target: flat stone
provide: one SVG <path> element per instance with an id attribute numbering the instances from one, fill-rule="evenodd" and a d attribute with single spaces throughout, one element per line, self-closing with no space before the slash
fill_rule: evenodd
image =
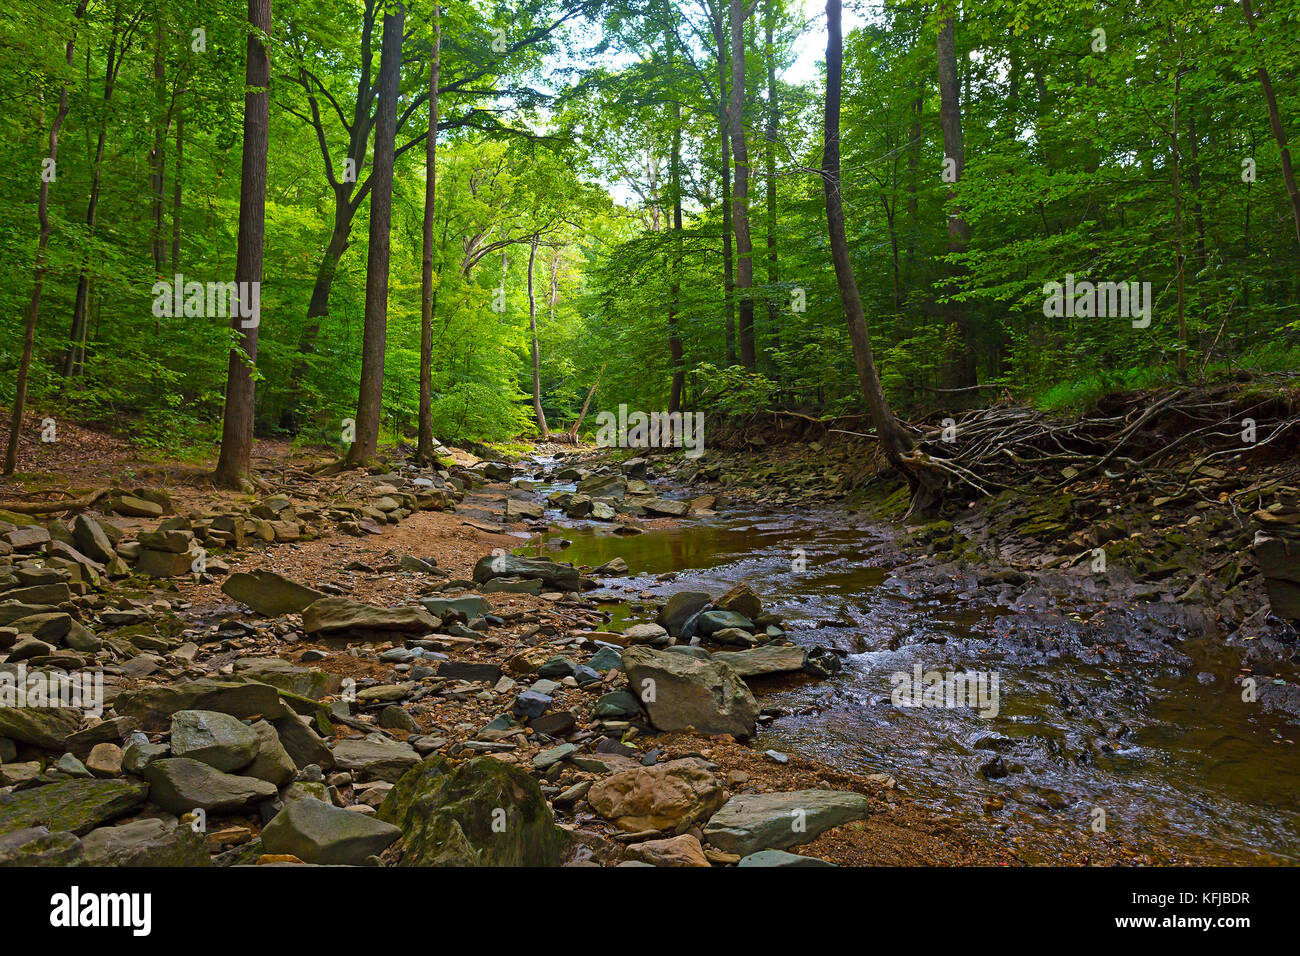
<path id="1" fill-rule="evenodd" d="M 41 824 L 53 831 L 67 831 L 80 835 L 127 812 L 144 801 L 150 789 L 139 781 L 75 779 L 56 782 L 6 794 L 0 794 L 0 834 Z"/>
<path id="2" fill-rule="evenodd" d="M 812 857 L 802 856 L 781 850 L 769 849 L 756 852 L 742 858 L 737 865 L 741 867 L 834 867 L 835 864 Z"/>
<path id="3" fill-rule="evenodd" d="M 303 630 L 310 635 L 322 634 L 326 635 L 345 634 L 349 632 L 417 632 L 428 633 L 436 630 L 439 623 L 424 607 L 416 606 L 386 608 L 355 602 L 339 597 L 327 597 L 314 602 L 303 611 Z"/>
<path id="4" fill-rule="evenodd" d="M 298 583 L 284 576 L 268 570 L 258 570 L 251 572 L 238 572 L 229 576 L 220 588 L 224 593 L 262 615 L 272 617 L 293 613 L 301 613 L 312 603 L 327 597 L 324 593 Z"/>
<path id="5" fill-rule="evenodd" d="M 668 629 L 671 634 L 678 634 L 686 620 L 697 613 L 710 602 L 710 595 L 704 592 L 694 591 L 681 591 L 670 596 L 668 600 L 660 609 L 655 622 Z"/>
<path id="6" fill-rule="evenodd" d="M 154 759 L 144 770 L 143 775 L 150 785 L 149 797 L 151 802 L 172 813 L 183 814 L 196 809 L 217 813 L 241 810 L 251 803 L 276 796 L 277 788 L 267 781 L 225 773 L 197 760 L 183 757 Z"/>
<path id="7" fill-rule="evenodd" d="M 625 858 L 657 866 L 710 867 L 709 862 L 698 839 L 690 834 L 683 834 L 671 838 L 645 841 L 633 844 L 627 849 Z"/>
<path id="8" fill-rule="evenodd" d="M 730 799 L 709 821 L 705 828 L 705 838 L 713 845 L 727 852 L 749 855 L 763 849 L 783 849 L 813 841 L 823 832 L 842 823 L 865 818 L 871 810 L 867 796 L 847 791 L 804 790 L 802 791 L 740 795 Z"/>
<path id="9" fill-rule="evenodd" d="M 802 671 L 804 667 L 807 655 L 804 649 L 796 645 L 769 645 L 741 651 L 720 651 L 711 655 L 714 661 L 728 664 L 742 679 L 762 675 Z"/>
<path id="10" fill-rule="evenodd" d="M 419 762 L 419 755 L 407 744 L 376 736 L 365 738 L 351 738 L 339 741 L 332 750 L 336 768 L 358 774 L 358 779 L 397 782 L 406 771 Z"/>
<path id="11" fill-rule="evenodd" d="M 215 681 L 207 679 L 175 685 L 152 685 L 119 695 L 114 706 L 118 714 L 137 718 L 142 729 L 153 731 L 168 729 L 172 715 L 181 710 L 198 710 L 215 711 L 239 718 L 263 717 L 274 721 L 290 712 L 281 701 L 276 688 L 264 683 Z"/>
<path id="12" fill-rule="evenodd" d="M 156 818 L 147 818 L 94 830 L 81 839 L 86 864 L 94 866 L 171 867 L 204 867 L 212 865 L 204 837 L 185 824 L 170 823 Z"/>
<path id="13" fill-rule="evenodd" d="M 78 728 L 82 722 L 82 712 L 71 708 L 55 707 L 28 707 L 22 708 L 0 707 L 0 736 L 50 750 L 63 750 L 66 741 Z"/>
<path id="14" fill-rule="evenodd" d="M 341 809 L 320 801 L 308 798 L 290 801 L 263 830 L 261 836 L 263 848 L 268 853 L 293 855 L 305 862 L 320 865 L 361 865 L 370 857 L 380 853 L 400 837 L 403 832 L 396 826 L 360 813 Z"/>

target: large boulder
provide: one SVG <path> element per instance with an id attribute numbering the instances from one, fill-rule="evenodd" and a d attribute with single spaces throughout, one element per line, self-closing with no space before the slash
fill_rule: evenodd
<path id="1" fill-rule="evenodd" d="M 521 578 L 542 581 L 544 585 L 559 591 L 579 591 L 593 582 L 586 582 L 572 565 L 553 561 L 546 558 L 534 558 L 511 555 L 489 555 L 479 560 L 473 570 L 473 580 L 481 584 L 499 577 Z"/>
<path id="2" fill-rule="evenodd" d="M 266 721 L 259 721 L 250 726 L 258 741 L 258 748 L 256 756 L 251 763 L 242 768 L 241 774 L 264 780 L 281 787 L 293 780 L 298 770 L 297 765 L 282 743 L 275 726 Z"/>
<path id="3" fill-rule="evenodd" d="M 653 725 L 661 731 L 682 730 L 691 727 L 705 734 L 730 734 L 741 739 L 752 735 L 758 713 L 758 705 L 749 689 L 731 667 L 725 663 L 698 660 L 685 655 L 636 646 L 627 649 L 622 656 L 622 668 L 628 677 L 630 690 L 642 701 Z"/>
<path id="4" fill-rule="evenodd" d="M 127 812 L 144 801 L 150 788 L 136 781 L 114 780 L 71 779 L 0 795 L 0 834 L 39 825 L 54 831 L 67 831 L 80 835 Z"/>
<path id="5" fill-rule="evenodd" d="M 370 857 L 379 854 L 402 835 L 402 831 L 392 824 L 310 798 L 291 800 L 263 830 L 261 836 L 263 848 L 266 853 L 292 855 L 308 863 L 323 865 L 361 865 Z"/>
<path id="6" fill-rule="evenodd" d="M 598 781 L 591 787 L 587 799 L 593 809 L 621 829 L 631 832 L 651 829 L 679 833 L 706 819 L 721 807 L 727 798 L 721 782 L 698 759 L 684 758 L 649 767 L 640 767 L 613 774 Z"/>
<path id="7" fill-rule="evenodd" d="M 224 593 L 262 615 L 272 617 L 293 613 L 300 613 L 316 601 L 327 597 L 322 593 L 269 570 L 256 570 L 252 572 L 237 572 L 228 577 L 221 588 Z"/>
<path id="8" fill-rule="evenodd" d="M 123 693 L 115 701 L 114 708 L 118 714 L 137 718 L 142 729 L 152 731 L 168 729 L 172 715 L 182 710 L 197 710 L 214 711 L 240 718 L 260 716 L 273 721 L 284 716 L 290 711 L 280 700 L 277 689 L 267 684 L 248 682 L 215 681 L 206 679 L 175 685 L 154 685 Z"/>
<path id="9" fill-rule="evenodd" d="M 202 762 L 221 771 L 235 771 L 247 765 L 258 755 L 259 737 L 252 727 L 229 715 L 212 711 L 188 710 L 175 713 L 171 721 L 171 751 L 175 757 L 188 757 Z"/>
<path id="10" fill-rule="evenodd" d="M 0 738 L 6 738 L 51 750 L 62 750 L 65 742 L 79 727 L 82 721 L 82 712 L 70 708 L 52 707 L 0 707 Z"/>
<path id="11" fill-rule="evenodd" d="M 842 823 L 865 818 L 871 810 L 867 796 L 847 791 L 804 790 L 800 791 L 741 795 L 731 798 L 709 821 L 705 828 L 706 841 L 724 851 L 745 856 L 764 849 L 783 849 L 813 841 L 823 832 Z"/>
<path id="12" fill-rule="evenodd" d="M 431 758 L 409 772 L 390 793 L 379 813 L 380 818 L 399 824 L 403 834 L 402 866 L 558 866 L 567 843 L 567 835 L 558 826 L 536 780 L 522 769 L 490 757 L 480 757 L 461 764 L 449 771 L 443 761 Z"/>
<path id="13" fill-rule="evenodd" d="M 92 831 L 81 840 L 86 864 L 96 866 L 121 866 L 176 867 L 209 866 L 211 861 L 203 835 L 189 826 L 152 818 L 144 818 L 115 826 L 103 827 Z"/>
<path id="14" fill-rule="evenodd" d="M 698 591 L 680 591 L 670 596 L 668 600 L 660 609 L 655 621 L 674 635 L 679 634 L 684 623 L 710 603 L 710 594 Z"/>
<path id="15" fill-rule="evenodd" d="M 277 796 L 277 788 L 269 782 L 250 777 L 225 773 L 197 760 L 180 757 L 155 759 L 144 769 L 143 774 L 150 785 L 150 801 L 171 813 L 182 814 L 197 809 L 218 813 L 241 810 L 252 803 Z"/>
<path id="16" fill-rule="evenodd" d="M 336 636 L 351 633 L 366 636 L 379 633 L 396 632 L 429 633 L 435 631 L 439 623 L 425 608 L 418 606 L 387 608 L 356 602 L 340 597 L 327 597 L 313 602 L 303 612 L 303 629 L 308 635 Z"/>
<path id="17" fill-rule="evenodd" d="M 762 612 L 761 601 L 749 585 L 743 582 L 734 586 L 712 603 L 717 610 L 734 612 L 752 620 L 760 616 Z"/>

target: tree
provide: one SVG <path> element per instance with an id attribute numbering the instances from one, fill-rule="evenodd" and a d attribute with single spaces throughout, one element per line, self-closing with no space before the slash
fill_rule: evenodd
<path id="1" fill-rule="evenodd" d="M 272 29 L 271 0 L 248 0 L 249 31 L 246 50 L 246 87 L 243 120 L 243 141 L 237 255 L 235 280 L 239 293 L 231 324 L 235 345 L 230 349 L 220 455 L 213 478 L 218 485 L 239 489 L 247 482 L 254 434 L 254 392 L 260 318 L 260 288 L 262 280 L 269 134 L 269 60 L 263 39 Z"/>
<path id="2" fill-rule="evenodd" d="M 960 181 L 965 163 L 960 100 L 960 81 L 957 68 L 952 0 L 946 0 L 941 11 L 937 39 L 937 52 L 940 98 L 940 122 L 943 134 L 946 171 L 950 171 L 949 181 L 954 184 Z M 957 327 L 960 337 L 960 343 L 950 361 L 950 385 L 956 389 L 976 384 L 975 350 L 966 309 L 962 303 L 951 300 L 952 289 L 945 309 L 950 324 Z M 961 208 L 954 205 L 949 214 L 947 250 L 950 256 L 966 252 L 969 236 L 968 227 Z M 949 265 L 950 280 L 961 272 L 958 267 Z M 949 190 L 949 202 L 953 202 L 953 192 Z"/>
<path id="3" fill-rule="evenodd" d="M 1261 58 L 1257 72 L 1265 98 L 1271 130 L 1279 148 L 1283 178 L 1291 204 L 1297 235 L 1297 240 L 1300 241 L 1300 188 L 1297 184 L 1286 136 L 1282 124 L 1277 100 L 1268 70 L 1263 61 L 1262 48 L 1259 54 Z M 1251 0 L 1240 0 L 1245 22 L 1253 38 L 1256 34 L 1256 26 Z"/>
<path id="4" fill-rule="evenodd" d="M 728 109 L 730 138 L 735 166 L 735 183 L 733 193 L 733 224 L 736 239 L 737 273 L 736 285 L 739 302 L 738 338 L 741 362 L 747 369 L 754 369 L 756 362 L 754 335 L 753 262 L 748 203 L 749 161 L 744 126 L 745 82 L 746 75 L 745 52 L 745 22 L 754 9 L 754 3 L 746 9 L 742 0 L 730 0 L 732 77 L 730 99 Z"/>
<path id="5" fill-rule="evenodd" d="M 355 427 L 355 439 L 348 456 L 349 464 L 360 465 L 377 453 L 382 407 L 384 371 L 386 349 L 394 157 L 405 9 L 401 0 L 396 0 L 385 12 L 384 17 L 376 118 L 370 213 L 364 324 L 360 389 Z"/>
<path id="6" fill-rule="evenodd" d="M 421 337 L 419 415 L 417 446 L 417 460 L 424 465 L 433 464 L 432 391 L 432 368 L 434 291 L 433 276 L 434 244 L 434 223 L 436 212 L 436 153 L 438 117 L 438 87 L 440 79 L 441 54 L 440 11 L 436 0 L 432 15 L 432 59 L 429 88 L 429 122 L 426 136 L 425 189 L 423 216 L 421 290 Z"/>
<path id="7" fill-rule="evenodd" d="M 48 267 L 46 255 L 50 235 L 49 204 L 50 181 L 56 175 L 59 134 L 70 108 L 67 83 L 60 83 L 59 104 L 48 133 L 47 165 L 41 171 L 38 204 L 38 239 L 32 291 L 27 310 L 22 351 L 18 373 L 3 470 L 4 475 L 13 474 L 16 468 L 17 452 L 26 402 L 29 375 L 33 352 L 35 331 Z M 66 42 L 64 64 L 67 69 L 71 69 L 77 27 L 85 15 L 88 0 L 79 0 L 74 16 L 73 33 Z"/>

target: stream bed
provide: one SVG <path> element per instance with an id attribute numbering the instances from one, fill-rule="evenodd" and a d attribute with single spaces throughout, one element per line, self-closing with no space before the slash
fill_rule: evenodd
<path id="1" fill-rule="evenodd" d="M 759 706 L 778 715 L 755 736 L 754 746 L 810 757 L 854 772 L 891 774 L 901 793 L 950 817 L 984 839 L 1008 846 L 1026 863 L 1052 862 L 1102 829 L 1121 844 L 1160 862 L 1300 863 L 1300 757 L 1294 741 L 1300 729 L 1245 702 L 1236 681 L 1240 656 L 1205 637 L 1187 637 L 1165 604 L 1059 603 L 1028 581 L 991 588 L 935 588 L 896 557 L 889 528 L 843 513 L 769 513 L 731 511 L 629 536 L 613 534 L 609 526 L 548 512 L 551 529 L 518 550 L 594 567 L 621 556 L 630 576 L 604 579 L 595 595 L 613 615 L 612 628 L 653 618 L 654 606 L 678 590 L 702 590 L 717 595 L 738 582 L 748 583 L 772 612 L 782 615 L 790 639 L 807 647 L 832 647 L 842 656 L 843 670 L 825 681 L 799 676 L 751 680 Z M 997 675 L 997 708 L 896 706 L 893 690 L 918 670 Z M 572 486 L 546 484 L 536 491 L 572 490 Z"/>

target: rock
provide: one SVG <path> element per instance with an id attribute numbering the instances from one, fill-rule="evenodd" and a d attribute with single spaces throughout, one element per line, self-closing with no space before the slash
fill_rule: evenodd
<path id="1" fill-rule="evenodd" d="M 562 761 L 577 750 L 577 746 L 571 743 L 564 743 L 552 748 L 541 751 L 533 757 L 531 763 L 536 770 L 543 771 Z"/>
<path id="2" fill-rule="evenodd" d="M 351 738 L 339 741 L 333 749 L 333 757 L 336 768 L 353 772 L 357 779 L 397 782 L 406 771 L 419 762 L 419 756 L 410 745 L 376 735 L 364 738 Z"/>
<path id="3" fill-rule="evenodd" d="M 197 760 L 184 757 L 154 759 L 145 769 L 143 775 L 150 785 L 150 801 L 171 813 L 182 814 L 199 808 L 210 813 L 232 812 L 243 809 L 251 803 L 276 796 L 277 788 L 269 782 L 250 777 L 227 774 Z"/>
<path id="4" fill-rule="evenodd" d="M 305 862 L 320 865 L 362 865 L 369 857 L 378 855 L 402 835 L 402 831 L 392 824 L 308 798 L 290 801 L 262 831 L 261 837 L 264 851 L 274 854 L 291 854 Z"/>
<path id="5" fill-rule="evenodd" d="M 769 849 L 756 852 L 744 857 L 739 861 L 738 866 L 743 867 L 834 867 L 835 864 L 812 857 L 801 856 L 781 850 Z"/>
<path id="6" fill-rule="evenodd" d="M 140 533 L 138 540 L 142 548 L 178 554 L 185 554 L 194 548 L 195 540 L 192 531 L 178 529 L 160 530 Z"/>
<path id="7" fill-rule="evenodd" d="M 627 489 L 627 481 L 624 477 L 616 475 L 593 475 L 579 482 L 576 487 L 577 493 L 591 497 L 602 497 L 620 499 L 625 496 Z"/>
<path id="8" fill-rule="evenodd" d="M 457 598 L 423 598 L 420 603 L 434 616 L 441 619 L 457 613 L 463 613 L 466 619 L 473 619 L 491 612 L 491 604 L 487 599 L 476 596 L 466 596 Z"/>
<path id="9" fill-rule="evenodd" d="M 445 762 L 435 757 L 412 769 L 389 794 L 379 812 L 379 819 L 397 823 L 403 832 L 402 866 L 558 866 L 569 837 L 554 823 L 554 817 L 535 779 L 523 770 L 491 757 L 474 758 L 449 771 Z"/>
<path id="10" fill-rule="evenodd" d="M 281 702 L 277 689 L 267 684 L 252 682 L 241 683 L 209 680 L 205 679 L 176 685 L 152 685 L 119 695 L 114 706 L 118 714 L 137 718 L 142 729 L 152 731 L 168 729 L 172 715 L 181 710 L 215 711 L 239 718 L 262 717 L 275 721 L 290 712 Z"/>
<path id="11" fill-rule="evenodd" d="M 63 750 L 67 739 L 77 730 L 82 721 L 81 712 L 70 708 L 56 707 L 28 707 L 24 708 L 0 707 L 0 737 L 34 745 L 49 750 Z"/>
<path id="12" fill-rule="evenodd" d="M 282 745 L 299 770 L 312 765 L 328 770 L 334 768 L 334 756 L 324 739 L 313 730 L 306 719 L 294 713 L 290 713 L 286 716 L 273 722 Z"/>
<path id="13" fill-rule="evenodd" d="M 706 592 L 692 591 L 681 591 L 670 596 L 668 600 L 660 609 L 656 617 L 656 623 L 664 627 L 673 635 L 678 635 L 684 622 L 710 603 L 710 597 Z"/>
<path id="14" fill-rule="evenodd" d="M 13 551 L 35 550 L 51 541 L 51 536 L 45 528 L 38 525 L 29 525 L 20 527 L 0 535 L 0 539 L 9 544 Z"/>
<path id="15" fill-rule="evenodd" d="M 257 756 L 259 748 L 259 735 L 249 726 L 236 718 L 223 713 L 199 710 L 185 710 L 173 714 L 171 722 L 171 749 L 174 757 L 186 757 L 203 762 L 220 771 L 234 771 L 246 766 Z"/>
<path id="16" fill-rule="evenodd" d="M 688 833 L 670 838 L 646 841 L 633 844 L 626 850 L 626 858 L 656 866 L 710 867 L 709 862 L 698 839 Z"/>
<path id="17" fill-rule="evenodd" d="M 695 758 L 683 758 L 648 767 L 640 767 L 613 774 L 594 784 L 588 794 L 588 802 L 595 811 L 625 831 L 658 830 L 679 833 L 709 817 L 723 805 L 726 797 L 721 781 Z"/>
<path id="18" fill-rule="evenodd" d="M 730 734 L 741 739 L 752 735 L 759 708 L 748 688 L 736 673 L 725 663 L 698 660 L 682 655 L 638 646 L 627 649 L 623 655 L 623 670 L 628 675 L 629 686 L 643 703 L 653 725 L 661 731 L 683 730 L 689 726 L 704 734 Z"/>
<path id="19" fill-rule="evenodd" d="M 628 645 L 649 645 L 657 647 L 667 646 L 671 640 L 667 631 L 662 625 L 650 623 L 634 625 L 625 629 L 622 634 Z"/>
<path id="20" fill-rule="evenodd" d="M 1279 617 L 1300 620 L 1300 538 L 1287 535 L 1273 535 L 1259 530 L 1253 540 L 1252 555 L 1265 581 L 1265 586 L 1273 613 Z"/>
<path id="21" fill-rule="evenodd" d="M 204 836 L 187 825 L 146 818 L 115 826 L 99 828 L 86 835 L 81 841 L 86 863 L 91 866 L 205 867 L 211 864 Z"/>
<path id="22" fill-rule="evenodd" d="M 165 513 L 161 505 L 132 496 L 123 494 L 114 498 L 110 504 L 114 513 L 130 517 L 161 517 Z"/>
<path id="23" fill-rule="evenodd" d="M 85 766 L 94 776 L 104 778 L 121 776 L 123 768 L 123 749 L 114 743 L 101 743 L 95 745 L 91 750 L 85 762 Z"/>
<path id="24" fill-rule="evenodd" d="M 642 715 L 640 704 L 636 697 L 628 691 L 621 690 L 606 694 L 599 698 L 593 710 L 593 716 L 599 719 L 626 720 L 634 719 Z"/>
<path id="25" fill-rule="evenodd" d="M 391 704 L 381 711 L 378 721 L 380 728 L 402 730 L 412 733 L 418 733 L 420 728 L 417 722 L 410 712 L 398 704 Z"/>
<path id="26" fill-rule="evenodd" d="M 11 867 L 63 867 L 80 865 L 82 859 L 81 843 L 75 834 L 65 831 L 51 832 L 44 826 L 35 826 L 0 834 L 0 868 Z"/>
<path id="27" fill-rule="evenodd" d="M 789 792 L 739 795 L 730 799 L 709 821 L 705 828 L 705 837 L 708 842 L 724 851 L 747 855 L 763 849 L 782 849 L 814 841 L 823 832 L 842 823 L 865 818 L 870 812 L 869 800 L 865 795 L 844 791 L 804 790 Z"/>
<path id="28" fill-rule="evenodd" d="M 750 648 L 756 645 L 757 641 L 753 634 L 739 628 L 723 628 L 710 635 L 708 639 L 717 643 L 729 646 L 745 648 Z"/>
<path id="29" fill-rule="evenodd" d="M 714 608 L 721 611 L 731 611 L 751 620 L 758 618 L 762 614 L 761 601 L 748 584 L 740 583 L 731 588 L 722 596 L 713 602 Z"/>
<path id="30" fill-rule="evenodd" d="M 807 655 L 803 648 L 796 645 L 769 645 L 741 651 L 720 651 L 712 655 L 713 661 L 728 664 L 742 679 L 761 675 L 802 671 L 804 667 Z"/>
<path id="31" fill-rule="evenodd" d="M 293 780 L 297 773 L 298 766 L 281 742 L 279 734 L 273 724 L 263 720 L 252 724 L 250 728 L 257 737 L 258 747 L 256 757 L 241 771 L 242 775 L 264 780 L 277 786 L 282 786 Z"/>
<path id="32" fill-rule="evenodd" d="M 512 498 L 508 498 L 506 502 L 505 515 L 507 520 L 538 519 L 544 517 L 545 511 L 543 506 L 535 502 Z"/>
<path id="33" fill-rule="evenodd" d="M 690 502 L 650 496 L 627 500 L 629 504 L 634 504 L 650 514 L 657 515 L 678 517 L 686 515 L 690 510 Z"/>
<path id="34" fill-rule="evenodd" d="M 437 671 L 438 676 L 471 682 L 481 682 L 494 684 L 500 679 L 502 672 L 500 666 L 493 664 L 468 662 L 464 661 L 445 661 L 440 663 Z"/>
<path id="35" fill-rule="evenodd" d="M 141 551 L 134 568 L 137 574 L 160 578 L 174 577 L 192 572 L 194 564 L 200 556 L 199 551 L 177 553 L 146 548 Z"/>
<path id="36" fill-rule="evenodd" d="M 750 619 L 742 615 L 728 611 L 710 610 L 702 613 L 698 617 L 696 626 L 698 633 L 704 636 L 709 636 L 728 628 L 735 628 L 752 633 L 754 626 Z"/>
<path id="37" fill-rule="evenodd" d="M 606 646 L 600 648 L 587 662 L 587 666 L 601 674 L 621 667 L 621 651 L 613 647 Z"/>
<path id="38" fill-rule="evenodd" d="M 328 596 L 322 593 L 274 572 L 266 570 L 257 570 L 250 573 L 239 572 L 231 575 L 223 584 L 221 589 L 224 593 L 262 615 L 270 617 L 275 617 L 291 613 L 301 613 L 311 604 Z"/>
<path id="39" fill-rule="evenodd" d="M 626 576 L 629 572 L 629 568 L 625 560 L 620 557 L 616 557 L 596 568 L 593 573 L 604 576 Z"/>
<path id="40" fill-rule="evenodd" d="M 112 561 L 116 553 L 108 536 L 101 525 L 92 516 L 80 514 L 75 517 L 72 527 L 73 538 L 78 550 L 95 560 L 104 563 Z"/>
<path id="41" fill-rule="evenodd" d="M 428 633 L 436 630 L 438 623 L 424 607 L 416 606 L 386 608 L 360 603 L 337 597 L 327 597 L 314 602 L 303 611 L 303 630 L 310 635 L 336 635 L 356 632 L 364 634 L 378 632 L 411 632 Z"/>
<path id="42" fill-rule="evenodd" d="M 513 555 L 488 555 L 479 560 L 473 570 L 473 580 L 481 584 L 498 577 L 511 577 L 542 581 L 548 587 L 563 591 L 580 591 L 585 587 L 584 580 L 572 565 L 555 562 L 545 558 L 532 558 Z"/>
<path id="43" fill-rule="evenodd" d="M 54 831 L 67 831 L 80 835 L 127 812 L 144 801 L 150 788 L 136 781 L 75 779 L 60 781 L 7 794 L 0 794 L 0 833 L 6 833 L 40 824 Z"/>
<path id="44" fill-rule="evenodd" d="M 342 686 L 342 680 L 338 675 L 297 665 L 278 657 L 259 657 L 237 660 L 235 666 L 241 676 L 299 696 L 317 700 L 324 696 L 338 693 Z"/>
<path id="45" fill-rule="evenodd" d="M 541 717 L 551 705 L 553 698 L 548 695 L 530 690 L 522 693 L 515 698 L 510 711 L 517 716 L 524 719 Z"/>

